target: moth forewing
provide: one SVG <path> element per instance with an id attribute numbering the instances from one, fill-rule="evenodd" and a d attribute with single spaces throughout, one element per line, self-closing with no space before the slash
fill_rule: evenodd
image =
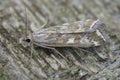
<path id="1" fill-rule="evenodd" d="M 71 23 L 65 23 L 61 25 L 53 26 L 45 28 L 41 28 L 41 29 L 34 32 L 35 34 L 48 33 L 82 33 L 89 32 L 93 32 L 100 27 L 101 27 L 102 23 L 99 19 L 97 20 L 87 19 L 89 20 L 83 21 L 78 21 Z"/>
<path id="2" fill-rule="evenodd" d="M 54 47 L 84 47 L 97 46 L 102 45 L 104 42 L 104 40 L 99 31 L 97 29 L 97 31 L 90 33 L 70 33 L 64 34 L 66 33 L 60 34 L 58 33 L 54 34 L 56 33 L 51 33 L 47 34 L 46 32 L 46 34 L 44 33 L 37 35 L 33 35 L 33 40 L 34 44 L 38 45 L 39 46 L 47 46 L 51 47 L 49 46 Z"/>
<path id="3" fill-rule="evenodd" d="M 35 32 L 32 34 L 33 42 L 35 44 L 39 46 L 57 47 L 85 47 L 98 46 L 103 44 L 105 40 L 103 35 L 102 34 L 99 30 L 100 27 L 101 29 L 102 22 L 101 22 L 98 20 L 89 20 L 91 19 L 87 20 L 83 23 L 80 21 L 75 22 L 68 24 L 70 23 L 66 23 L 60 26 L 57 26 L 46 28 L 41 29 L 39 32 Z"/>

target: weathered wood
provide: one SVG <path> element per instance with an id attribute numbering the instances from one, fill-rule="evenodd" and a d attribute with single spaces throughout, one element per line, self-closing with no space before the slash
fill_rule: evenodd
<path id="1" fill-rule="evenodd" d="M 119 33 L 120 29 L 120 14 L 119 16 L 120 10 L 120 0 L 65 0 L 3 0 L 5 1 L 0 1 L 0 79 L 3 80 L 49 80 L 47 79 L 54 80 L 85 80 L 102 79 L 100 80 L 107 79 L 120 79 L 119 74 L 120 76 L 120 71 L 119 67 L 120 63 L 120 37 Z M 107 42 L 104 46 L 91 48 L 87 49 L 81 48 L 56 48 L 65 58 L 62 57 L 54 51 L 42 48 L 36 46 L 34 52 L 32 59 L 30 59 L 30 46 L 26 44 L 21 44 L 19 43 L 19 39 L 24 36 L 25 36 L 27 27 L 26 24 L 26 13 L 27 15 L 27 21 L 29 29 L 30 30 L 35 31 L 39 29 L 46 21 L 46 17 L 51 19 L 50 20 L 50 25 L 56 25 L 63 24 L 63 23 L 76 21 L 84 19 L 93 18 L 99 18 L 104 21 L 104 22 L 108 26 L 104 28 L 106 36 Z"/>

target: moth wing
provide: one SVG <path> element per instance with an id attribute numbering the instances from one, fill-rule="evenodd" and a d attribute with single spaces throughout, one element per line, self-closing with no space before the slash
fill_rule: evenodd
<path id="1" fill-rule="evenodd" d="M 97 20 L 87 19 L 89 20 L 83 21 L 79 21 L 71 23 L 66 23 L 59 26 L 54 26 L 46 28 L 41 29 L 35 32 L 35 33 L 39 34 L 40 33 L 45 33 L 43 32 L 48 33 L 80 33 L 85 32 L 91 29 L 91 28 Z"/>
<path id="2" fill-rule="evenodd" d="M 38 35 L 39 34 L 34 34 L 33 37 L 34 44 L 39 45 L 37 46 L 42 46 L 57 47 L 87 47 L 96 46 L 103 45 L 104 41 L 102 34 L 98 31 L 100 30 L 97 30 L 97 31 L 89 33 L 42 33 Z"/>

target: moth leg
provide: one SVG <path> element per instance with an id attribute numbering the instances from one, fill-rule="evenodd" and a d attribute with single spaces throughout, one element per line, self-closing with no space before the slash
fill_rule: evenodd
<path id="1" fill-rule="evenodd" d="M 30 54 L 30 59 L 32 59 L 32 56 L 34 52 L 34 47 L 32 41 L 30 44 L 31 53 Z"/>
<path id="2" fill-rule="evenodd" d="M 46 21 L 47 19 L 46 23 L 41 26 L 41 28 L 45 28 L 49 27 L 50 24 L 50 20 L 48 16 L 47 18 Z"/>
<path id="3" fill-rule="evenodd" d="M 57 53 L 64 59 L 68 62 L 69 62 L 59 51 L 54 48 L 49 48 L 52 49 L 55 51 L 57 52 L 55 53 Z"/>
<path id="4" fill-rule="evenodd" d="M 76 49 L 80 49 L 82 51 L 92 54 L 92 52 L 81 48 L 82 47 L 75 47 Z"/>
<path id="5" fill-rule="evenodd" d="M 68 61 L 59 51 L 52 47 L 45 46 L 41 46 L 41 47 L 46 48 L 53 50 L 57 53 L 64 59 L 67 61 Z"/>

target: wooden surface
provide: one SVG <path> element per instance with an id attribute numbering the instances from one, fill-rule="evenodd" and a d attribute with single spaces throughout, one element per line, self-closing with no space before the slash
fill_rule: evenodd
<path id="1" fill-rule="evenodd" d="M 120 37 L 119 33 L 120 29 L 120 0 L 4 0 L 0 0 L 0 80 L 92 80 L 96 79 L 97 80 L 119 80 L 120 78 Z M 91 19 L 95 19 L 99 18 L 100 19 L 107 25 L 104 30 L 105 30 L 107 42 L 104 46 L 97 47 L 85 49 L 81 48 L 55 48 L 65 57 L 62 57 L 58 54 L 55 51 L 35 46 L 34 54 L 33 54 L 31 59 L 30 57 L 30 53 L 31 49 L 29 44 L 21 44 L 19 41 L 20 38 L 26 35 L 26 21 L 29 28 L 29 30 L 35 31 L 39 29 L 44 23 L 46 23 L 48 16 L 50 20 L 50 25 L 59 25 L 68 22 L 72 22 L 80 20 Z"/>

